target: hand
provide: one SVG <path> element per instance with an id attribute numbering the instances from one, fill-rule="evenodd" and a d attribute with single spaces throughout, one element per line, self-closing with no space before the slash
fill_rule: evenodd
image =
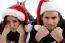
<path id="1" fill-rule="evenodd" d="M 46 28 L 45 26 L 42 26 L 38 31 L 36 34 L 35 39 L 38 41 L 36 42 L 40 42 L 41 39 L 49 34 L 49 32 Z"/>
<path id="2" fill-rule="evenodd" d="M 0 33 L 0 43 L 2 43 L 2 35 Z"/>
<path id="3" fill-rule="evenodd" d="M 24 29 L 22 25 L 19 25 L 18 29 L 17 27 L 17 32 L 20 34 L 25 34 L 25 33 Z"/>
<path id="4" fill-rule="evenodd" d="M 58 42 L 61 42 L 63 39 L 63 35 L 62 37 L 63 30 L 59 27 L 57 27 L 50 33 L 53 38 Z"/>
<path id="5" fill-rule="evenodd" d="M 18 29 L 17 27 L 17 31 L 20 35 L 18 43 L 24 43 L 25 41 L 25 33 L 24 29 L 22 25 L 19 25 Z"/>
<path id="6" fill-rule="evenodd" d="M 2 43 L 7 43 L 7 35 L 10 31 L 10 29 L 9 25 L 5 25 L 2 35 Z"/>
<path id="7" fill-rule="evenodd" d="M 6 35 L 10 32 L 10 28 L 9 25 L 5 25 L 2 35 Z"/>

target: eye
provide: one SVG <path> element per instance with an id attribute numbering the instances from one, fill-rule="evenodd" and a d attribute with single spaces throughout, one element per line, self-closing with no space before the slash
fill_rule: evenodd
<path id="1" fill-rule="evenodd" d="M 15 20 L 13 20 L 13 23 L 17 23 L 17 21 Z"/>
<path id="2" fill-rule="evenodd" d="M 7 24 L 11 23 L 9 22 L 11 21 L 7 21 Z"/>
<path id="3" fill-rule="evenodd" d="M 49 19 L 49 17 L 45 17 L 45 19 Z"/>
<path id="4" fill-rule="evenodd" d="M 58 17 L 52 17 L 52 19 L 56 19 Z"/>

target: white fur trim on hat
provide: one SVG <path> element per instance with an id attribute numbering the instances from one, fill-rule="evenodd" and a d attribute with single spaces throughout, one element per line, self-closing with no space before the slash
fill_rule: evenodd
<path id="1" fill-rule="evenodd" d="M 14 9 L 7 9 L 2 12 L 2 16 L 3 18 L 8 15 L 16 17 L 20 20 L 23 21 L 25 20 L 25 15 L 21 12 Z"/>
<path id="2" fill-rule="evenodd" d="M 32 25 L 30 24 L 26 25 L 25 26 L 25 31 L 27 32 L 31 32 L 32 30 Z"/>
<path id="3" fill-rule="evenodd" d="M 41 14 L 46 11 L 56 11 L 60 12 L 59 8 L 55 3 L 49 2 L 45 2 L 41 5 L 41 9 L 40 14 Z"/>
<path id="4" fill-rule="evenodd" d="M 34 28 L 37 32 L 41 27 L 41 25 L 35 25 Z"/>

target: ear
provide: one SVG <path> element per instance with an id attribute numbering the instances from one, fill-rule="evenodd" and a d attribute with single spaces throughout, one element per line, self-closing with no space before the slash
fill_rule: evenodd
<path id="1" fill-rule="evenodd" d="M 59 20 L 58 20 L 60 23 L 60 18 L 61 18 L 59 15 Z"/>
<path id="2" fill-rule="evenodd" d="M 59 21 L 58 19 L 59 23 L 62 18 L 60 13 L 58 11 Z"/>
<path id="3" fill-rule="evenodd" d="M 61 23 L 61 17 L 59 13 L 58 21 L 58 25 L 57 25 L 58 27 Z"/>
<path id="4" fill-rule="evenodd" d="M 58 22 L 60 25 L 61 21 L 60 23 L 61 19 L 60 14 L 58 18 Z"/>

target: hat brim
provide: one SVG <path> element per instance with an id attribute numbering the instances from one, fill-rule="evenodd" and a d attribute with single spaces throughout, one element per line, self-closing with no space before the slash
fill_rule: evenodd
<path id="1" fill-rule="evenodd" d="M 21 12 L 14 9 L 6 9 L 6 10 L 2 12 L 2 16 L 3 18 L 8 15 L 11 16 L 17 17 L 19 20 L 24 21 L 25 21 L 25 15 Z"/>

